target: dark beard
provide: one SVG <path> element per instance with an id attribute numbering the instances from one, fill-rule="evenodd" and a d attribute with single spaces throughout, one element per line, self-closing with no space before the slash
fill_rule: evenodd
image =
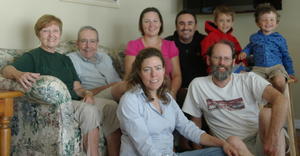
<path id="1" fill-rule="evenodd" d="M 227 67 L 223 66 L 218 66 L 214 65 L 213 64 L 211 73 L 212 77 L 213 77 L 219 81 L 223 81 L 227 79 L 232 73 L 232 68 L 231 66 Z M 223 67 L 227 70 L 223 72 L 218 71 L 218 67 L 219 68 L 221 67 Z"/>

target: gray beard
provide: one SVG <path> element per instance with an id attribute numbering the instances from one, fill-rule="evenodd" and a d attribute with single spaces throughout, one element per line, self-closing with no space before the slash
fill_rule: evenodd
<path id="1" fill-rule="evenodd" d="M 211 74 L 213 78 L 217 79 L 219 81 L 223 81 L 227 79 L 232 73 L 232 67 L 227 68 L 225 67 L 227 70 L 223 72 L 219 72 L 218 69 L 220 66 L 212 66 L 212 70 Z"/>

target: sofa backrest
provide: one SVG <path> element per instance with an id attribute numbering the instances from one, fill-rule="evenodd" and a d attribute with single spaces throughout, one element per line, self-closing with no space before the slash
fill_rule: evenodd
<path id="1" fill-rule="evenodd" d="M 123 77 L 122 76 L 124 72 L 123 63 L 124 55 L 122 50 L 115 50 L 99 45 L 98 47 L 98 51 L 104 52 L 106 53 L 112 58 L 114 66 L 117 71 L 121 77 Z M 24 53 L 29 51 L 31 49 L 8 49 L 0 48 L 0 70 L 6 65 L 10 64 L 11 63 L 16 59 L 24 54 Z M 66 54 L 72 52 L 77 51 L 76 42 L 77 41 L 63 41 L 65 42 L 61 42 L 57 48 L 56 51 L 62 54 Z"/>

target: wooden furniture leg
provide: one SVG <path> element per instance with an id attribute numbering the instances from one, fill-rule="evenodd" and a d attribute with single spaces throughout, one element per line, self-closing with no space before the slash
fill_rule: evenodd
<path id="1" fill-rule="evenodd" d="M 10 121 L 13 115 L 13 97 L 24 95 L 20 92 L 12 91 L 0 91 L 0 156 L 9 156 L 10 154 L 11 136 L 11 130 L 9 126 Z"/>
<path id="2" fill-rule="evenodd" d="M 297 146 L 296 147 L 297 142 L 295 136 L 296 132 L 295 134 L 294 116 L 294 114 L 293 109 L 294 111 L 293 104 L 293 100 L 290 94 L 291 90 L 290 85 L 288 85 L 293 82 L 289 82 L 289 84 L 288 83 L 284 94 L 288 99 L 288 112 L 287 116 L 288 132 L 290 143 L 289 141 L 290 151 L 290 156 L 296 156 L 298 155 Z"/>

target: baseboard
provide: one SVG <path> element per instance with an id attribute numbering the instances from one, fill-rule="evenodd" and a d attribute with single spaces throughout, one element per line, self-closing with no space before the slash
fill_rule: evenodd
<path id="1" fill-rule="evenodd" d="M 295 124 L 295 128 L 298 129 L 300 129 L 300 119 L 296 120 L 294 120 Z"/>

